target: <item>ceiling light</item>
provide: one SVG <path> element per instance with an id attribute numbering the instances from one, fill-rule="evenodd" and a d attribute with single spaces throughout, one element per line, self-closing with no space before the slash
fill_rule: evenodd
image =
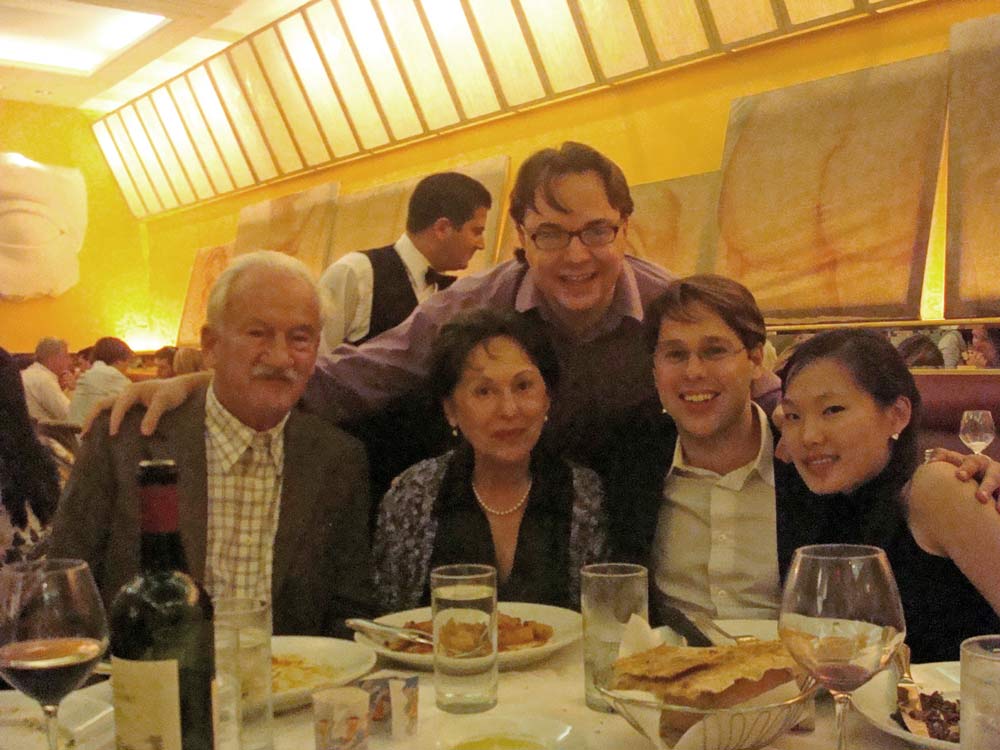
<path id="1" fill-rule="evenodd" d="M 64 0 L 49 0 L 44 4 L 21 3 L 8 0 L 0 5 L 0 61 L 9 65 L 85 75 L 92 73 L 113 57 L 165 22 L 165 16 L 117 9 Z"/>

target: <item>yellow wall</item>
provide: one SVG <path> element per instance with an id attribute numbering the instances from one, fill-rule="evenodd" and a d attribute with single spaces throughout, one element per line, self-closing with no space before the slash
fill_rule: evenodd
<path id="1" fill-rule="evenodd" d="M 1000 0 L 939 0 L 704 62 L 437 137 L 193 209 L 181 211 L 147 222 L 149 246 L 149 297 L 140 311 L 149 315 L 152 334 L 163 334 L 163 344 L 177 331 L 191 263 L 197 248 L 231 241 L 235 237 L 237 214 L 242 206 L 332 180 L 339 181 L 341 194 L 500 154 L 510 155 L 514 169 L 532 151 L 570 139 L 588 142 L 622 165 L 631 183 L 640 183 L 714 170 L 720 166 L 730 102 L 736 97 L 947 49 L 949 27 L 958 21 L 1000 12 Z M 132 244 L 133 229 L 123 221 L 113 239 L 100 242 L 105 251 L 131 260 L 117 271 L 134 274 L 143 263 L 140 249 Z M 69 308 L 72 291 L 60 300 L 24 306 L 25 316 L 61 314 Z M 114 316 L 106 309 L 102 317 L 77 322 L 72 338 L 85 331 L 93 339 Z M 88 232 L 89 264 L 109 265 L 93 256 L 95 225 Z M 13 319 L 8 306 L 0 305 L 0 332 Z M 80 286 L 96 290 L 97 276 L 92 269 Z M 33 335 L 15 335 L 21 349 L 28 347 Z M 8 126 L 0 123 L 0 145 Z M 115 191 L 115 206 L 122 204 Z M 105 168 L 100 174 L 110 180 Z"/>
<path id="2" fill-rule="evenodd" d="M 12 351 L 31 351 L 40 336 L 55 335 L 67 339 L 71 348 L 78 349 L 91 344 L 101 335 L 119 335 L 137 346 L 143 343 L 133 334 L 147 324 L 146 304 L 147 274 L 146 252 L 141 239 L 143 230 L 130 213 L 92 134 L 88 119 L 76 110 L 0 100 L 0 151 L 15 151 L 37 162 L 79 168 L 83 174 L 88 191 L 88 224 L 80 259 L 80 282 L 58 298 L 45 297 L 21 302 L 0 302 L 0 345 Z"/>

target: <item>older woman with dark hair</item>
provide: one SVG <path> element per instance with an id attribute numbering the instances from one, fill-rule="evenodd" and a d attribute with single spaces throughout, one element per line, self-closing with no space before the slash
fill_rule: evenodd
<path id="1" fill-rule="evenodd" d="M 60 490 L 56 468 L 50 453 L 36 438 L 28 412 L 22 383 L 18 368 L 10 355 L 0 348 L 0 566 L 41 556 L 50 521 L 56 511 Z"/>
<path id="2" fill-rule="evenodd" d="M 484 309 L 463 313 L 443 327 L 432 347 L 428 383 L 461 444 L 446 454 L 416 464 L 396 478 L 381 504 L 374 541 L 377 590 L 384 611 L 413 608 L 429 602 L 428 575 L 431 568 L 452 563 L 485 563 L 497 567 L 499 599 L 579 608 L 579 567 L 605 558 L 606 538 L 603 489 L 595 473 L 562 460 L 544 438 L 543 430 L 559 370 L 551 343 L 529 320 L 515 313 Z"/>

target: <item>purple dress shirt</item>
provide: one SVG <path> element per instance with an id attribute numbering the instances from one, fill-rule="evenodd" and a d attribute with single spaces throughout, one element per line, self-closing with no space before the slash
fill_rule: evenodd
<path id="1" fill-rule="evenodd" d="M 331 354 L 322 356 L 304 397 L 307 408 L 336 423 L 356 420 L 375 412 L 420 387 L 425 376 L 429 349 L 439 329 L 461 310 L 480 307 L 511 308 L 534 317 L 551 337 L 561 365 L 560 384 L 550 412 L 549 430 L 559 439 L 565 439 L 568 454 L 585 461 L 588 452 L 573 449 L 593 442 L 594 433 L 654 393 L 650 358 L 641 331 L 645 307 L 663 291 L 673 275 L 652 263 L 626 255 L 610 307 L 598 324 L 583 337 L 566 331 L 553 317 L 528 265 L 515 258 L 484 272 L 466 277 L 420 304 L 403 323 L 358 347 L 343 344 Z"/>

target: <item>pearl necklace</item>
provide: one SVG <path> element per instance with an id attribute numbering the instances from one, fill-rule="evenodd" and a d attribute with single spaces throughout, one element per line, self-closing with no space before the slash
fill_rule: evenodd
<path id="1" fill-rule="evenodd" d="M 529 479 L 528 487 L 519 501 L 515 505 L 508 509 L 504 510 L 498 510 L 492 507 L 483 501 L 473 481 L 472 486 L 474 495 L 478 503 L 484 510 L 493 515 L 502 516 L 509 515 L 519 510 L 525 503 L 530 493 L 534 479 Z"/>

